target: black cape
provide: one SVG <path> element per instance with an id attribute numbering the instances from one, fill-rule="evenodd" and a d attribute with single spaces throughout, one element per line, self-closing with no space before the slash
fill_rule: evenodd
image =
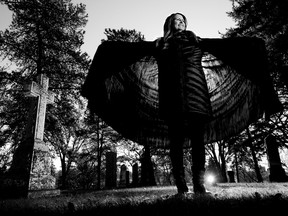
<path id="1" fill-rule="evenodd" d="M 169 145 L 167 126 L 159 113 L 158 88 L 158 67 L 156 57 L 158 53 L 154 42 L 111 42 L 106 41 L 99 45 L 82 89 L 82 95 L 87 98 L 89 109 L 94 112 L 113 128 L 125 137 L 143 145 L 149 145 L 164 148 Z M 256 38 L 239 38 L 215 39 L 201 38 L 200 44 L 203 54 L 202 63 L 208 85 L 212 110 L 212 119 L 206 124 L 205 142 L 209 143 L 227 138 L 241 132 L 249 125 L 265 115 L 269 116 L 282 110 L 282 106 L 275 91 L 269 74 L 265 46 L 263 40 Z"/>

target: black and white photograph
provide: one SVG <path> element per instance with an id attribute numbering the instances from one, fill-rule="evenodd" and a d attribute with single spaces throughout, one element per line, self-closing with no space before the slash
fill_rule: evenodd
<path id="1" fill-rule="evenodd" d="M 118 215 L 132 216 L 163 215 L 265 215 L 270 212 L 286 214 L 288 205 L 288 0 L 68 0 L 0 0 L 0 215 L 87 215 L 107 216 Z"/>

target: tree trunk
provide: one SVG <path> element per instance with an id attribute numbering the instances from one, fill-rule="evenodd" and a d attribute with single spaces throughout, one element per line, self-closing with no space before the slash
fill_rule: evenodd
<path id="1" fill-rule="evenodd" d="M 97 153 L 98 151 L 97 158 L 97 172 L 96 170 L 97 174 L 97 189 L 100 189 L 101 187 L 101 149 L 103 137 L 103 133 L 102 135 L 102 139 L 100 139 L 100 121 L 98 117 L 97 118 Z"/>
<path id="2" fill-rule="evenodd" d="M 63 156 L 63 159 L 61 161 L 62 172 L 61 183 L 61 189 L 67 189 L 67 182 L 66 184 L 67 180 L 67 173 L 66 169 L 65 156 Z"/>
<path id="3" fill-rule="evenodd" d="M 42 38 L 40 29 L 39 24 L 37 24 L 37 28 L 36 33 L 37 31 L 38 47 L 38 52 L 37 67 L 37 74 L 41 74 L 42 72 L 42 65 L 43 53 Z"/>
<path id="4" fill-rule="evenodd" d="M 234 151 L 235 159 L 235 167 L 236 171 L 237 183 L 241 182 L 240 181 L 239 173 L 238 160 L 236 151 Z"/>
<path id="5" fill-rule="evenodd" d="M 220 166 L 222 178 L 222 182 L 226 182 L 224 183 L 228 182 L 227 176 L 226 173 L 226 163 L 225 159 L 224 150 L 223 144 L 222 142 L 219 146 L 219 155 L 221 160 L 221 164 Z"/>
<path id="6" fill-rule="evenodd" d="M 261 174 L 260 171 L 257 158 L 256 155 L 252 142 L 252 138 L 248 127 L 246 130 L 247 131 L 248 139 L 248 144 L 250 148 L 252 155 L 253 160 L 254 162 L 254 166 L 257 178 L 257 182 L 263 182 L 263 179 Z"/>

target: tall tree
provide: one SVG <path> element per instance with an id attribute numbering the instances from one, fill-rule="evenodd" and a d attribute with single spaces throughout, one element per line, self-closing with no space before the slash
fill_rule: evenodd
<path id="1" fill-rule="evenodd" d="M 236 28 L 232 28 L 227 31 L 226 36 L 256 36 L 261 38 L 265 41 L 268 52 L 269 61 L 271 66 L 270 71 L 274 74 L 273 78 L 276 81 L 287 86 L 288 82 L 288 60 L 287 56 L 288 48 L 288 44 L 287 40 L 288 34 L 288 16 L 287 12 L 288 6 L 288 2 L 284 0 L 256 0 L 252 1 L 242 0 L 231 0 L 233 6 L 232 11 L 227 14 L 236 21 Z"/>
<path id="2" fill-rule="evenodd" d="M 255 149 L 253 145 L 252 138 L 249 128 L 246 129 L 246 130 L 248 138 L 246 142 L 250 149 L 252 157 L 254 163 L 254 167 L 257 178 L 257 182 L 263 182 L 263 179 L 261 175 L 260 170 L 258 163 L 258 158 L 257 160 Z"/>
<path id="3" fill-rule="evenodd" d="M 287 15 L 288 3 L 286 0 L 256 0 L 252 1 L 242 0 L 231 0 L 233 6 L 232 11 L 227 14 L 234 19 L 236 23 L 236 28 L 229 29 L 225 35 L 226 37 L 243 36 L 250 36 L 262 38 L 265 42 L 269 64 L 269 71 L 274 82 L 274 86 L 284 107 L 283 113 L 280 113 L 271 117 L 269 121 L 260 120 L 251 126 L 255 127 L 251 133 L 256 133 L 253 136 L 258 142 L 264 144 L 263 140 L 268 134 L 272 133 L 279 138 L 277 140 L 283 140 L 281 144 L 287 148 L 287 126 L 286 122 L 288 113 L 287 114 L 288 76 L 288 60 L 287 56 L 288 48 L 288 44 L 287 40 L 288 34 L 288 13 Z"/>
<path id="4" fill-rule="evenodd" d="M 207 144 L 206 147 L 206 151 L 209 154 L 210 158 L 209 160 L 212 165 L 213 163 L 213 169 L 215 169 L 214 173 L 215 172 L 217 171 L 218 179 L 219 182 L 226 182 L 228 181 L 226 173 L 227 171 L 226 166 L 227 168 L 226 163 L 229 158 L 231 153 L 229 151 L 229 144 L 228 140 L 223 140 Z"/>
<path id="5" fill-rule="evenodd" d="M 134 30 L 123 29 L 123 28 L 117 30 L 115 29 L 106 28 L 104 31 L 105 36 L 106 34 L 107 39 L 102 39 L 102 42 L 107 40 L 108 41 L 120 41 L 133 42 L 137 42 L 144 41 L 145 39 L 144 35 L 141 34 L 141 32 L 137 32 L 134 28 Z"/>
<path id="6" fill-rule="evenodd" d="M 100 189 L 102 184 L 101 183 L 104 176 L 105 171 L 103 169 L 103 157 L 105 152 L 109 151 L 114 150 L 116 144 L 121 137 L 118 133 L 106 124 L 103 120 L 93 113 L 87 117 L 86 122 L 87 122 L 86 126 L 89 131 L 90 129 L 90 141 L 89 139 L 90 144 L 88 150 L 90 153 L 90 157 L 91 159 L 95 158 L 96 170 L 96 178 L 97 176 L 96 187 L 98 189 Z"/>
<path id="7" fill-rule="evenodd" d="M 81 45 L 83 44 L 84 30 L 88 17 L 83 4 L 73 5 L 70 0 L 0 0 L 0 3 L 6 4 L 13 14 L 12 22 L 8 29 L 0 32 L 2 44 L 0 52 L 0 56 L 14 64 L 13 71 L 8 71 L 9 77 L 7 77 L 8 83 L 6 84 L 7 90 L 3 99 L 5 102 L 1 107 L 0 112 L 6 127 L 13 136 L 5 140 L 5 143 L 10 142 L 15 146 L 20 142 L 21 135 L 23 131 L 23 127 L 26 123 L 27 101 L 23 95 L 23 86 L 29 81 L 35 79 L 38 74 L 45 73 L 50 79 L 49 89 L 56 93 L 55 103 L 52 107 L 48 107 L 47 112 L 46 130 L 44 139 L 47 140 L 47 135 L 52 134 L 54 130 L 58 130 L 59 128 L 52 128 L 49 124 L 55 124 L 72 127 L 78 127 L 78 123 L 77 119 L 82 118 L 85 107 L 85 102 L 80 95 L 80 89 L 89 66 L 90 62 L 86 53 L 81 51 Z M 61 137 L 63 142 L 64 136 Z"/>

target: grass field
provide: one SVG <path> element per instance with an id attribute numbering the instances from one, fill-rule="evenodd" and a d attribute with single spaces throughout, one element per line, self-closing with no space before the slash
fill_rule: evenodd
<path id="1" fill-rule="evenodd" d="M 124 216 L 132 215 L 136 216 L 141 215 L 176 215 L 178 216 L 187 215 L 261 215 L 270 212 L 274 214 L 286 214 L 288 211 L 288 183 L 229 183 L 206 186 L 212 192 L 213 196 L 200 196 L 190 195 L 183 197 L 175 196 L 176 190 L 175 186 L 159 187 L 146 187 L 111 190 L 107 190 L 84 192 L 62 195 L 55 197 L 31 199 L 0 200 L 0 216 L 9 215 L 37 215 L 42 216 L 47 215 L 51 216 L 56 215 L 81 215 L 85 216 L 90 215 L 119 215 Z"/>

